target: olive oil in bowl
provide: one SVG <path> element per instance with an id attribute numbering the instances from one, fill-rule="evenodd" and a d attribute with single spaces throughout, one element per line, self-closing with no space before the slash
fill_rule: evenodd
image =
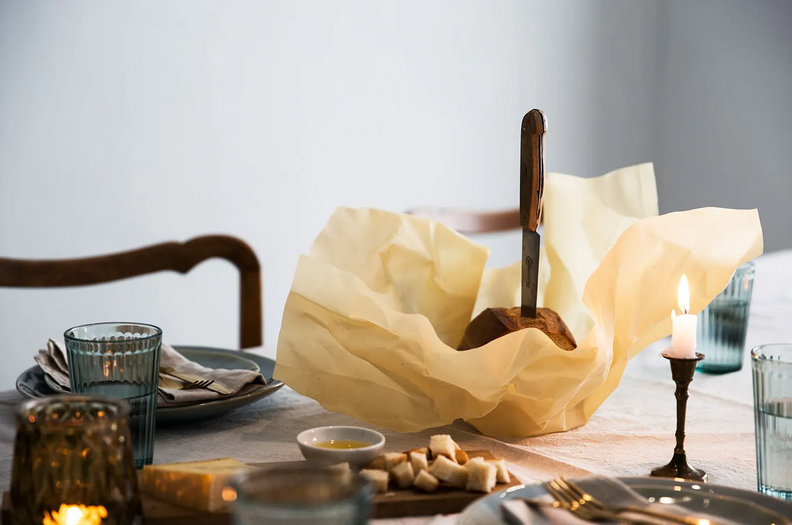
<path id="1" fill-rule="evenodd" d="M 333 449 L 341 449 L 345 450 L 363 448 L 368 447 L 374 445 L 366 442 L 351 440 L 327 440 L 329 441 L 317 442 L 314 446 L 322 448 Z"/>
<path id="2" fill-rule="evenodd" d="M 386 441 L 384 436 L 379 432 L 362 427 L 346 426 L 328 426 L 309 429 L 302 432 L 295 438 L 304 457 L 310 462 L 321 464 L 333 465 L 347 462 L 353 469 L 366 467 L 382 453 Z"/>

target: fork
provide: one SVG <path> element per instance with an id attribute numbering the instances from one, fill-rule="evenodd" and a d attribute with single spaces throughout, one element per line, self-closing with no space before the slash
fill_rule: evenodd
<path id="1" fill-rule="evenodd" d="M 182 390 L 204 389 L 208 389 L 214 382 L 213 380 L 205 380 L 207 379 L 199 381 L 189 382 L 182 386 Z"/>
<path id="2" fill-rule="evenodd" d="M 563 493 L 566 497 L 574 499 L 581 508 L 588 508 L 592 510 L 609 512 L 615 515 L 626 512 L 662 519 L 668 521 L 685 525 L 699 525 L 701 520 L 661 511 L 647 507 L 627 505 L 610 506 L 602 503 L 579 487 L 578 485 L 561 476 L 551 482 L 559 492 Z M 711 525 L 718 525 L 711 522 L 707 522 Z"/>
<path id="3" fill-rule="evenodd" d="M 160 367 L 160 373 L 164 374 L 189 382 L 206 381 L 207 379 L 193 374 L 178 372 L 173 367 Z M 210 386 L 209 390 L 222 394 L 231 394 L 234 392 L 223 384 L 212 381 L 209 385 Z"/>
<path id="4" fill-rule="evenodd" d="M 543 487 L 548 494 L 555 499 L 559 507 L 570 512 L 586 521 L 602 521 L 609 520 L 617 523 L 621 523 L 633 525 L 653 525 L 652 523 L 645 521 L 618 515 L 618 514 L 604 508 L 590 506 L 586 506 L 579 498 L 573 496 L 559 485 L 558 480 L 542 483 Z"/>

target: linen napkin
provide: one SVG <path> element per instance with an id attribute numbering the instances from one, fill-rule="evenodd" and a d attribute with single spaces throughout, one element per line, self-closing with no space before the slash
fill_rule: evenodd
<path id="1" fill-rule="evenodd" d="M 183 390 L 175 388 L 158 387 L 158 406 L 170 406 L 196 403 L 223 397 L 229 397 L 243 394 L 253 389 L 258 385 L 265 385 L 266 381 L 260 373 L 250 370 L 213 369 L 205 367 L 186 358 L 166 343 L 162 343 L 160 362 L 161 367 L 172 368 L 178 372 L 197 375 L 207 379 L 211 379 L 231 389 L 234 393 L 225 395 L 205 389 Z M 70 385 L 67 354 L 64 344 L 50 339 L 47 344 L 47 350 L 40 350 L 34 359 L 47 374 L 62 387 L 69 389 Z"/>
<path id="2" fill-rule="evenodd" d="M 740 525 L 739 523 L 722 518 L 703 514 L 693 514 L 688 510 L 672 504 L 651 503 L 617 479 L 600 476 L 593 476 L 574 481 L 580 488 L 607 506 L 635 506 L 675 514 L 681 517 L 688 517 L 703 520 L 708 520 L 719 525 Z M 517 499 L 501 502 L 501 516 L 508 525 L 552 525 L 556 524 L 573 525 L 589 523 L 576 517 L 566 510 L 536 509 Z M 636 514 L 628 513 L 624 515 L 639 518 L 647 523 L 668 524 L 667 520 Z M 543 500 L 552 501 L 549 497 L 542 497 Z M 684 493 L 680 492 L 680 497 L 684 497 Z M 599 523 L 616 523 L 611 521 Z"/>

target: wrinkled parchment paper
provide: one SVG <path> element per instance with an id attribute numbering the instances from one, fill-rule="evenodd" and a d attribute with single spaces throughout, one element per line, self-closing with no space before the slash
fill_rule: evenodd
<path id="1" fill-rule="evenodd" d="M 736 267 L 762 253 L 762 235 L 757 211 L 707 208 L 658 216 L 654 172 L 650 163 L 587 179 L 552 173 L 546 176 L 544 213 L 543 260 L 540 266 L 540 304 L 555 309 L 574 332 L 579 347 L 569 353 L 558 348 L 541 332 L 532 328 L 509 334 L 477 349 L 460 352 L 455 350 L 472 315 L 489 306 L 517 306 L 520 263 L 503 269 L 484 271 L 489 250 L 428 219 L 370 209 L 338 208 L 316 240 L 309 255 L 301 257 L 285 308 L 278 344 L 275 376 L 303 395 L 316 399 L 326 408 L 398 431 L 416 431 L 465 419 L 486 434 L 496 436 L 529 436 L 571 429 L 585 423 L 618 384 L 627 361 L 652 342 L 670 334 L 670 311 L 677 307 L 677 285 L 684 272 L 690 281 L 692 313 L 700 312 L 726 285 Z"/>

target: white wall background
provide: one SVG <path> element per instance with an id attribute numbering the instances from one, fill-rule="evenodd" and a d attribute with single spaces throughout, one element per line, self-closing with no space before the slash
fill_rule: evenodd
<path id="1" fill-rule="evenodd" d="M 282 309 L 297 260 L 338 205 L 371 206 L 400 211 L 423 203 L 493 209 L 517 205 L 519 122 L 528 108 L 543 108 L 550 122 L 546 158 L 548 169 L 589 177 L 641 161 L 656 161 L 661 211 L 712 205 L 761 208 L 768 249 L 790 246 L 792 167 L 792 2 L 573 0 L 548 2 L 511 0 L 263 1 L 149 0 L 130 2 L 0 0 L 0 255 L 24 258 L 81 257 L 211 233 L 229 233 L 252 244 L 264 266 L 266 352 L 273 356 Z M 237 288 L 234 268 L 213 260 L 184 276 L 165 274 L 91 288 L 52 290 L 0 290 L 0 320 L 5 366 L 0 368 L 0 389 L 8 389 L 45 341 L 72 325 L 99 320 L 140 320 L 160 324 L 171 342 L 234 347 L 237 342 Z M 515 260 L 520 245 L 511 234 L 489 239 L 498 264 Z"/>

